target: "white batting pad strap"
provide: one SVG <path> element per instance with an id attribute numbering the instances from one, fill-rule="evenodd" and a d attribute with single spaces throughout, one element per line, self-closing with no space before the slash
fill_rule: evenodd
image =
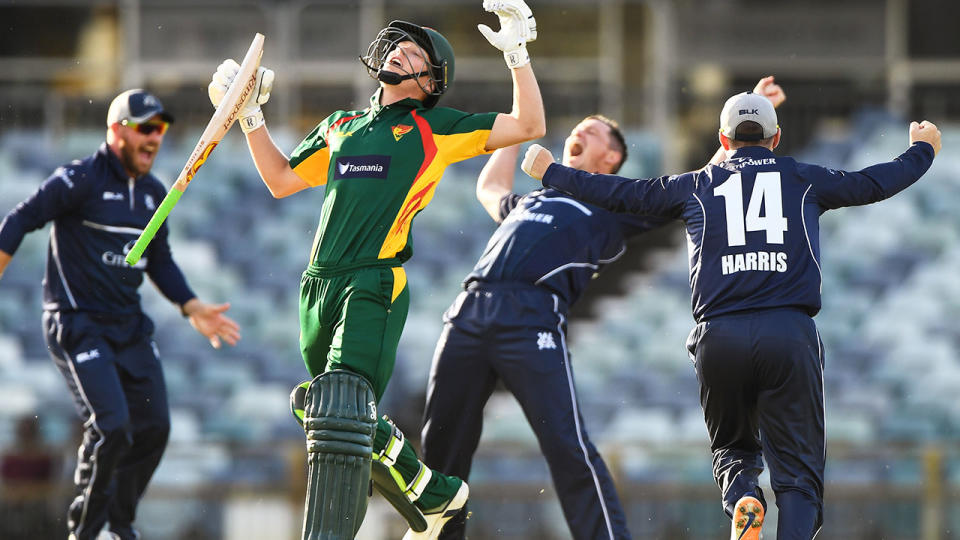
<path id="1" fill-rule="evenodd" d="M 423 493 L 431 478 L 433 473 L 431 469 L 421 462 L 420 465 L 420 469 L 414 479 L 405 487 L 405 493 L 411 502 L 418 500 Z"/>
<path id="2" fill-rule="evenodd" d="M 264 117 L 262 111 L 258 109 L 256 112 L 248 116 L 241 117 L 238 122 L 241 128 L 244 133 L 249 133 L 257 129 L 265 124 Z"/>
<path id="3" fill-rule="evenodd" d="M 394 426 L 390 439 L 381 453 L 378 458 L 380 462 L 392 467 L 395 463 L 404 445 L 404 436 L 402 432 Z"/>

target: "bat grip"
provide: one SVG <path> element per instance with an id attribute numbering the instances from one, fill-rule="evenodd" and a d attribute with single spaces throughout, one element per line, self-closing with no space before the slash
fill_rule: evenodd
<path id="1" fill-rule="evenodd" d="M 167 194 L 153 215 L 145 228 L 138 238 L 133 247 L 126 255 L 125 260 L 131 267 L 138 263 L 147 247 L 154 237 L 156 233 L 180 198 L 183 192 L 174 187 Z"/>

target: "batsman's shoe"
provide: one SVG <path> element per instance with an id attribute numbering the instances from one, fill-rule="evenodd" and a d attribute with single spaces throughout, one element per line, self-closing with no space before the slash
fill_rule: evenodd
<path id="1" fill-rule="evenodd" d="M 764 516 L 764 509 L 762 503 L 756 498 L 752 496 L 744 496 L 738 500 L 732 518 L 731 540 L 759 540 L 761 537 L 761 532 Z"/>
<path id="2" fill-rule="evenodd" d="M 426 530 L 419 533 L 409 529 L 402 540 L 436 540 L 439 536 L 446 522 L 463 509 L 469 497 L 469 489 L 466 482 L 462 482 L 458 490 L 449 501 L 434 509 L 428 510 L 423 512 L 427 525 Z"/>

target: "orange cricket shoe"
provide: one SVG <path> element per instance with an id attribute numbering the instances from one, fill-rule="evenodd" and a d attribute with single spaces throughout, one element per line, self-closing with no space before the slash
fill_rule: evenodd
<path id="1" fill-rule="evenodd" d="M 756 498 L 752 496 L 744 496 L 738 500 L 732 519 L 731 540 L 759 540 L 761 537 L 761 532 L 764 516 L 764 509 L 760 501 Z"/>

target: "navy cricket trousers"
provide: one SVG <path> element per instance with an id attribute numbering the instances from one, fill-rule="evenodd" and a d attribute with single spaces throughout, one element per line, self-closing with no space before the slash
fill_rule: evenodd
<path id="1" fill-rule="evenodd" d="M 136 538 L 132 527 L 138 502 L 161 459 L 168 439 L 170 424 L 166 387 L 156 348 L 151 338 L 153 325 L 145 315 L 119 317 L 78 312 L 44 312 L 43 321 L 48 350 L 65 379 L 83 423 L 84 433 L 74 477 L 77 494 L 68 511 L 68 527 L 78 540 L 94 539 L 107 521 L 122 540 Z"/>
<path id="2" fill-rule="evenodd" d="M 445 315 L 445 326 L 434 355 L 428 388 L 422 439 L 422 455 L 427 465 L 444 473 L 467 479 L 482 430 L 483 409 L 499 379 L 516 398 L 539 441 L 540 448 L 546 459 L 568 526 L 576 540 L 629 539 L 625 516 L 607 468 L 588 436 L 580 413 L 566 341 L 565 307 L 556 296 L 532 285 L 474 285 L 461 293 Z M 465 511 L 447 523 L 440 538 L 447 540 L 465 538 Z"/>
<path id="3" fill-rule="evenodd" d="M 731 517 L 738 498 L 751 493 L 765 502 L 756 479 L 763 469 L 762 454 L 770 469 L 771 482 L 779 511 L 777 539 L 782 540 L 811 540 L 821 526 L 825 451 L 823 376 L 824 358 L 822 344 L 812 318 L 799 309 L 781 308 L 718 316 L 697 325 L 691 333 L 687 345 L 695 365 L 700 387 L 700 398 L 711 443 L 715 479 L 722 492 L 724 510 Z"/>

